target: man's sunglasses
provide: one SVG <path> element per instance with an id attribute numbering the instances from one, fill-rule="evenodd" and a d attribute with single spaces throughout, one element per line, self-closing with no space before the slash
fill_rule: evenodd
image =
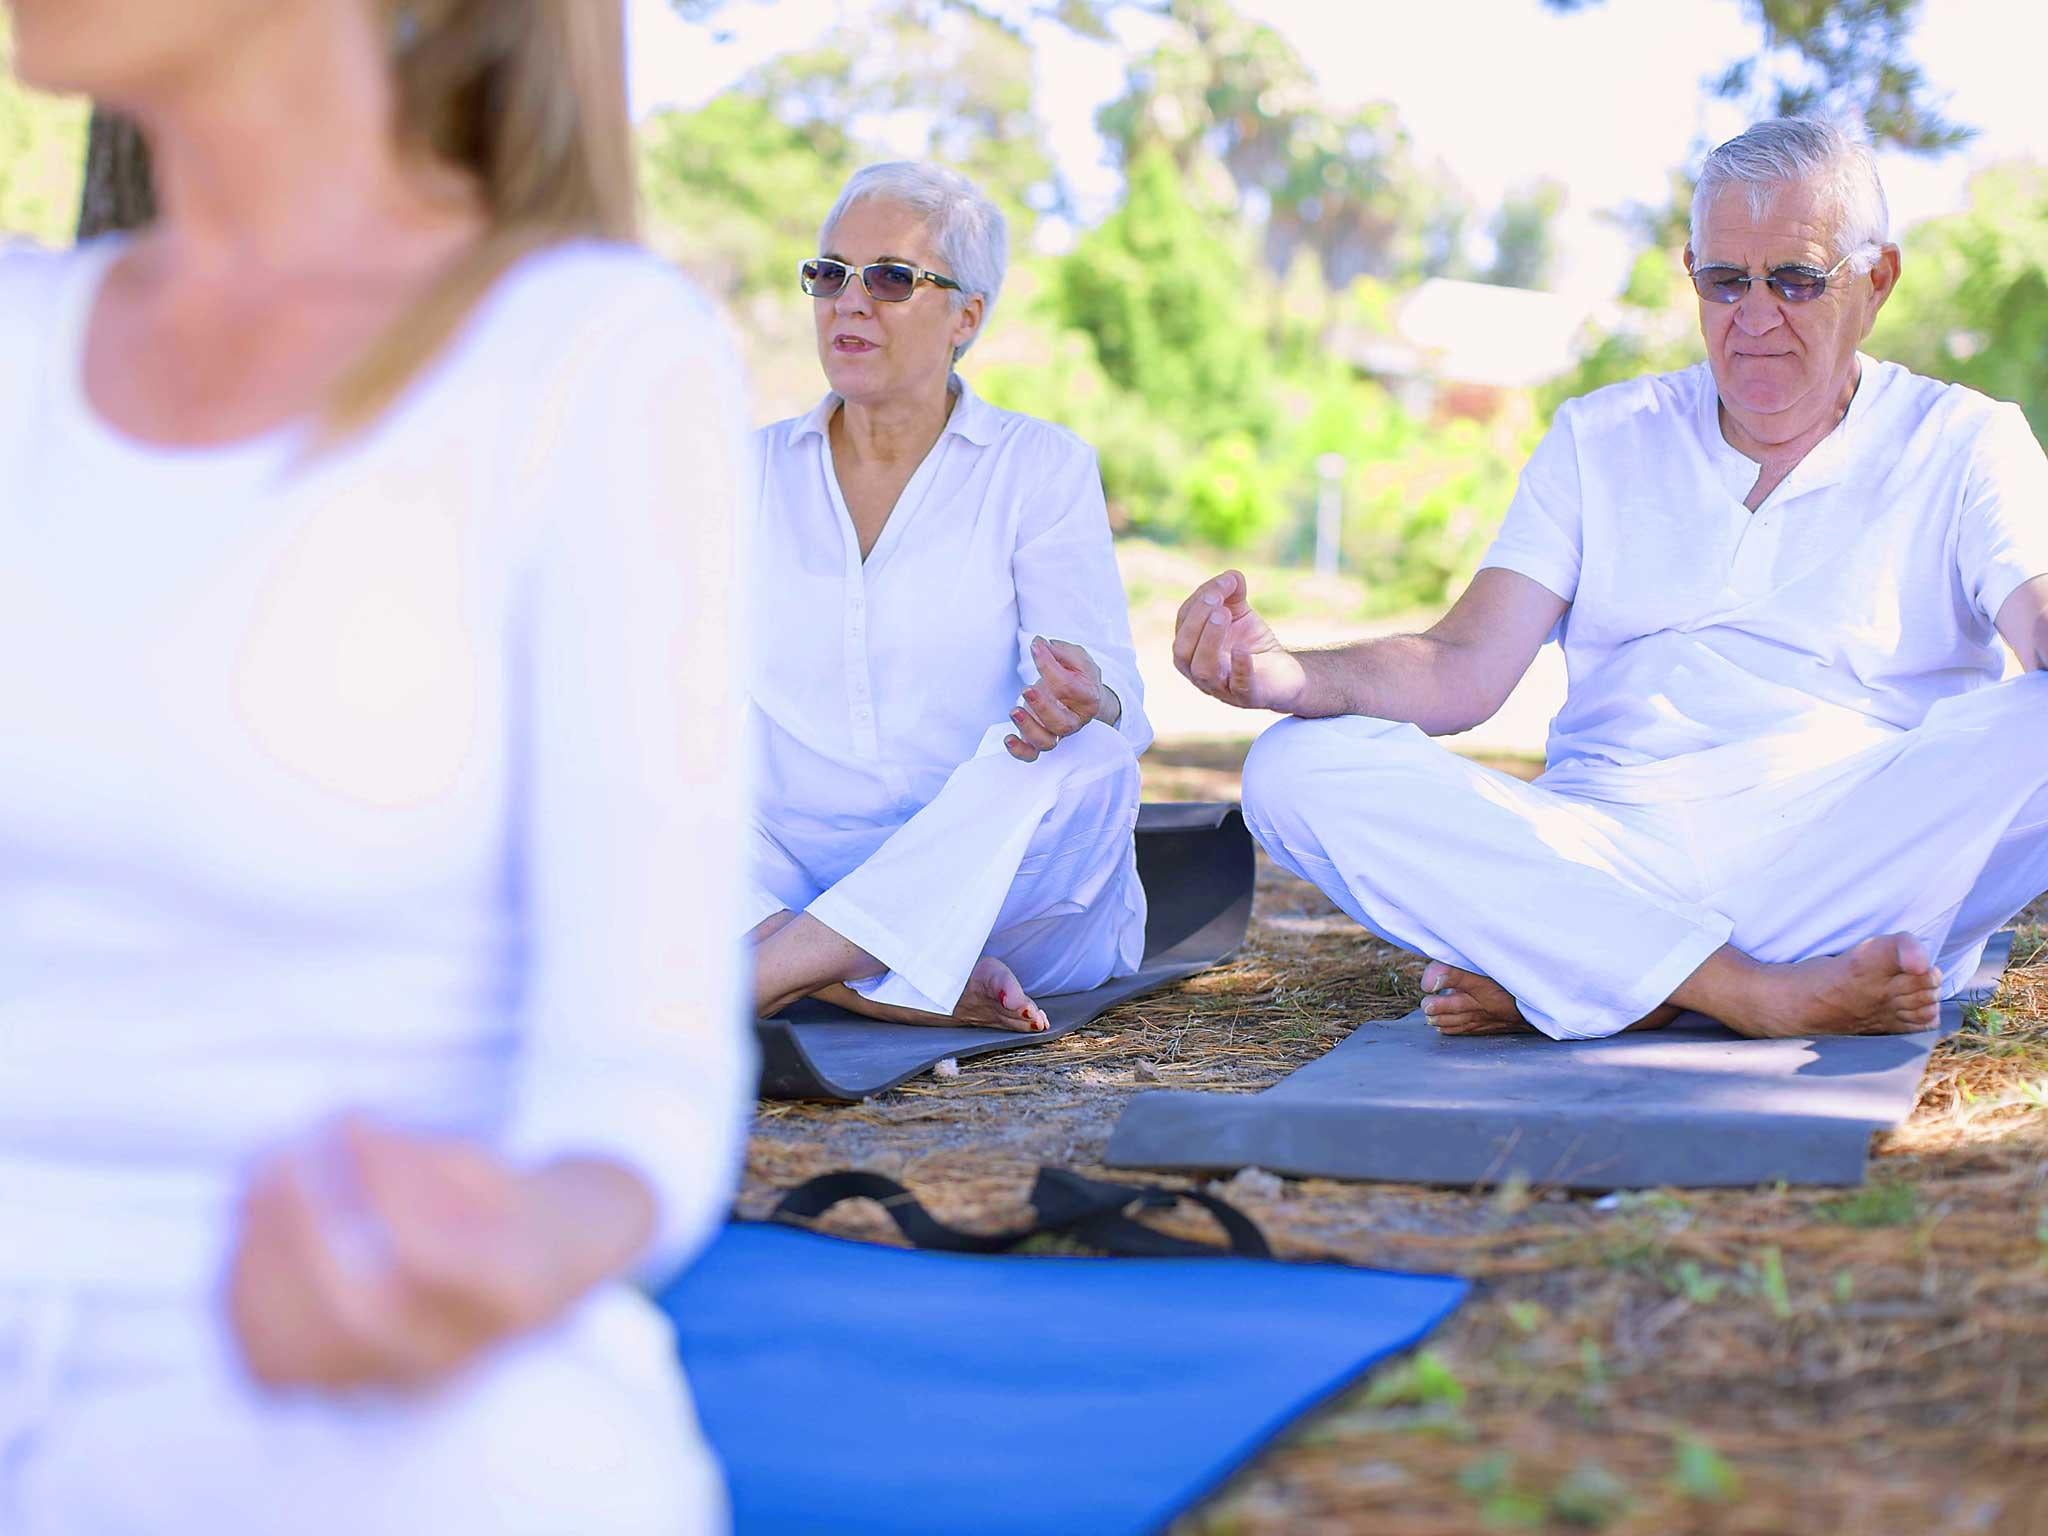
<path id="1" fill-rule="evenodd" d="M 857 269 L 835 259 L 821 257 L 803 261 L 800 266 L 800 281 L 803 291 L 814 298 L 832 298 L 840 294 L 856 269 L 868 294 L 877 302 L 894 303 L 908 301 L 921 281 L 943 288 L 958 290 L 962 286 L 951 278 L 901 262 L 888 261 L 872 263 Z"/>
<path id="2" fill-rule="evenodd" d="M 1742 269 L 1731 265 L 1710 265 L 1694 267 L 1690 275 L 1693 286 L 1702 299 L 1712 303 L 1728 305 L 1739 303 L 1753 283 L 1762 281 L 1787 304 L 1803 304 L 1820 298 L 1826 291 L 1829 281 L 1852 257 L 1845 256 L 1826 272 L 1810 266 L 1795 264 L 1777 267 L 1761 277 L 1752 276 Z"/>

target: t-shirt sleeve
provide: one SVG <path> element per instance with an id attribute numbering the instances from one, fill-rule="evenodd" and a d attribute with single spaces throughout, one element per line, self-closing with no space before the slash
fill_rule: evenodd
<path id="1" fill-rule="evenodd" d="M 1973 451 L 1956 544 L 1959 577 L 1970 602 L 1990 622 L 1995 623 L 2000 609 L 2019 586 L 2037 576 L 2048 575 L 2048 458 L 2019 407 L 2000 403 Z"/>
<path id="2" fill-rule="evenodd" d="M 750 516 L 741 373 L 722 320 L 684 282 L 660 270 L 591 273 L 608 316 L 557 357 L 517 480 L 535 499 L 519 631 L 512 882 L 525 915 L 518 1079 L 508 1149 L 526 1159 L 595 1154 L 639 1172 L 658 1197 L 658 1230 L 639 1267 L 648 1279 L 673 1271 L 710 1237 L 732 1201 L 756 1076 L 740 921 L 745 794 L 740 714 L 738 554 Z"/>
<path id="3" fill-rule="evenodd" d="M 1064 434 L 1048 434 L 1045 446 L 1056 458 L 1031 493 L 1033 500 L 1021 524 L 1012 563 L 1019 615 L 1019 674 L 1025 686 L 1037 681 L 1038 668 L 1030 653 L 1033 636 L 1067 641 L 1085 648 L 1100 670 L 1103 683 L 1116 693 L 1122 710 L 1116 728 L 1135 752 L 1144 753 L 1152 738 L 1132 636 L 1127 599 L 1115 557 L 1097 458 L 1093 450 Z"/>
<path id="4" fill-rule="evenodd" d="M 1568 603 L 1574 599 L 1581 568 L 1583 515 L 1572 402 L 1566 402 L 1524 468 L 1499 533 L 1479 567 L 1511 570 L 1535 581 Z"/>

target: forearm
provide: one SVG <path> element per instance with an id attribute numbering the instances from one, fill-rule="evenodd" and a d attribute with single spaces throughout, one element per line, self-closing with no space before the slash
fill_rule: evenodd
<path id="1" fill-rule="evenodd" d="M 1500 705 L 1469 677 L 1464 647 L 1432 634 L 1406 634 L 1295 652 L 1307 675 L 1303 695 L 1292 712 L 1304 717 L 1355 715 L 1413 723 L 1432 736 L 1471 728 L 1490 716 Z"/>
<path id="2" fill-rule="evenodd" d="M 620 1162 L 600 1157 L 564 1156 L 525 1173 L 521 1187 L 538 1230 L 551 1234 L 549 1257 L 556 1270 L 555 1290 L 565 1304 L 628 1270 L 648 1247 L 656 1219 L 656 1199 L 649 1185 L 641 1176 Z"/>

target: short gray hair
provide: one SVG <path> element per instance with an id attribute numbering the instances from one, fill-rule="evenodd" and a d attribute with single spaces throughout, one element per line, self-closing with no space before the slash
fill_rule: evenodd
<path id="1" fill-rule="evenodd" d="M 1811 118 L 1792 117 L 1761 121 L 1713 150 L 1703 163 L 1692 203 L 1690 239 L 1697 256 L 1707 211 L 1720 190 L 1738 185 L 1746 190 L 1752 217 L 1762 218 L 1773 192 L 1790 184 L 1818 184 L 1832 209 L 1836 259 L 1848 257 L 1851 270 L 1862 272 L 1874 265 L 1889 240 L 1889 209 L 1870 144 L 1830 122 Z"/>
<path id="2" fill-rule="evenodd" d="M 983 299 L 983 318 L 974 335 L 954 352 L 956 361 L 986 329 L 1006 274 L 1008 251 L 1006 220 L 1000 210 L 964 175 L 923 162 L 886 162 L 865 167 L 852 175 L 820 227 L 819 250 L 829 250 L 834 227 L 847 210 L 859 201 L 878 200 L 900 204 L 926 221 L 937 263 L 962 287 L 947 294 L 956 310 L 974 295 Z"/>

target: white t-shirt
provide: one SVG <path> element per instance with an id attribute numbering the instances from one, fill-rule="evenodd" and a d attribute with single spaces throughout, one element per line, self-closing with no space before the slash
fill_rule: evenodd
<path id="1" fill-rule="evenodd" d="M 1038 679 L 1029 644 L 1035 634 L 1084 646 L 1122 705 L 1117 730 L 1140 753 L 1151 739 L 1095 453 L 1065 428 L 990 406 L 956 378 L 957 399 L 943 432 L 908 483 L 865 562 L 832 465 L 827 426 L 840 400 L 829 393 L 811 413 L 763 428 L 753 436 L 759 490 L 755 558 L 752 695 L 762 814 L 796 847 L 813 846 L 853 829 L 899 824 L 932 798 L 994 725 L 1006 728 L 1022 686 Z"/>
<path id="2" fill-rule="evenodd" d="M 0 251 L 0 1045 L 0 1281 L 193 1287 L 219 1266 L 235 1193 L 251 1156 L 348 1108 L 403 1126 L 488 1138 L 522 1159 L 576 1151 L 618 1156 L 651 1179 L 663 1208 L 651 1269 L 676 1262 L 724 1213 L 732 1187 L 754 1072 L 736 941 L 742 811 L 729 578 L 744 443 L 741 382 L 723 325 L 689 286 L 643 253 L 586 242 L 529 256 L 503 278 L 441 358 L 362 436 L 308 459 L 303 427 L 220 448 L 165 449 L 122 437 L 94 414 L 80 383 L 84 325 L 115 243 L 65 253 Z"/>
<path id="3" fill-rule="evenodd" d="M 2000 680 L 2006 655 L 1993 624 L 2002 604 L 2022 582 L 2048 573 L 2048 463 L 2019 408 L 1864 357 L 1859 385 L 1845 418 L 1752 514 L 1744 505 L 1759 468 L 1725 441 L 1709 365 L 1613 385 L 1565 404 L 1526 467 L 1500 534 L 1481 566 L 1519 571 L 1572 604 L 1559 629 L 1568 671 L 1567 701 L 1550 728 L 1549 765 L 1638 767 L 1717 750 L 1724 777 L 1756 772 L 1759 753 L 1800 741 L 1806 755 L 1844 751 L 1918 724 L 1938 700 Z"/>

